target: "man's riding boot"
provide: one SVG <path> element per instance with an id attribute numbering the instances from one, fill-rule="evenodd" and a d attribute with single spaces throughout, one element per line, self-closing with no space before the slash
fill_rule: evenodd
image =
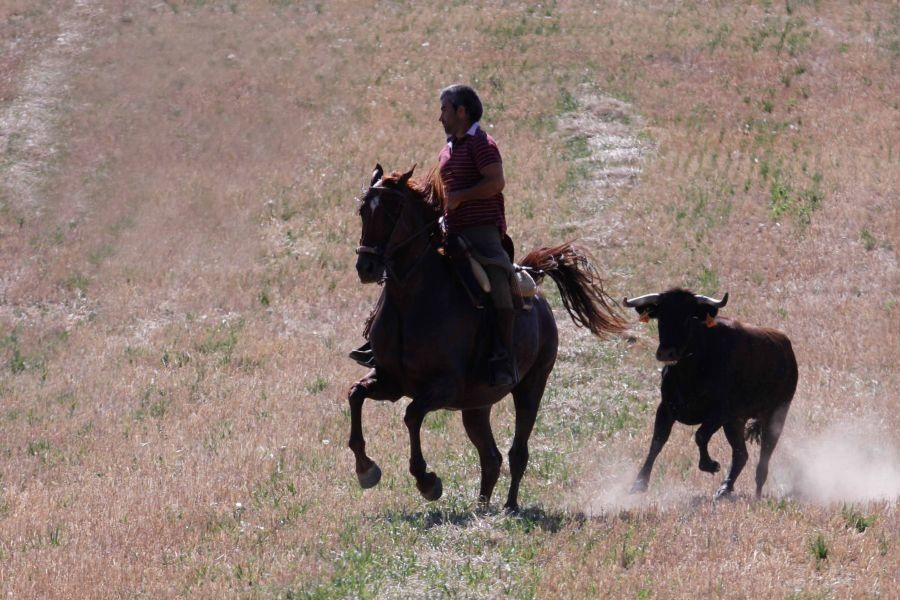
<path id="1" fill-rule="evenodd" d="M 350 352 L 349 357 L 362 366 L 373 368 L 375 367 L 375 363 L 374 354 L 371 345 L 368 341 L 357 349 Z"/>
<path id="2" fill-rule="evenodd" d="M 515 313 L 513 309 L 499 309 L 495 311 L 497 330 L 501 347 L 496 350 L 489 360 L 491 384 L 494 387 L 510 387 L 518 383 L 518 375 L 514 357 L 513 338 L 513 332 Z"/>

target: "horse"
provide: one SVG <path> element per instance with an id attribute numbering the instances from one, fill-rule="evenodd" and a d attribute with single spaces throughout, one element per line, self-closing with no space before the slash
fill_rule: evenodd
<path id="1" fill-rule="evenodd" d="M 439 409 L 460 410 L 466 433 L 479 454 L 481 470 L 479 502 L 487 507 L 499 476 L 502 458 L 494 439 L 490 422 L 491 407 L 511 392 L 515 409 L 515 433 L 509 453 L 511 482 L 504 508 L 511 512 L 517 511 L 519 486 L 528 462 L 528 444 L 546 384 L 557 357 L 558 331 L 551 308 L 539 289 L 529 310 L 516 310 L 513 351 L 520 379 L 511 387 L 490 387 L 486 373 L 491 335 L 490 311 L 478 309 L 457 278 L 446 256 L 442 255 L 440 220 L 444 197 L 439 175 L 434 171 L 422 180 L 411 179 L 415 166 L 405 173 L 395 172 L 386 175 L 377 164 L 368 189 L 360 200 L 361 233 L 356 269 L 361 284 L 384 283 L 378 317 L 370 324 L 369 337 L 377 365 L 348 391 L 351 422 L 349 446 L 355 457 L 355 471 L 363 489 L 378 485 L 382 470 L 367 454 L 362 428 L 362 408 L 365 399 L 395 401 L 404 396 L 412 399 L 403 416 L 411 445 L 409 469 L 423 498 L 432 502 L 442 496 L 442 480 L 428 469 L 422 451 L 420 432 L 426 414 Z M 520 264 L 539 278 L 545 274 L 555 281 L 563 303 L 574 322 L 600 337 L 622 332 L 627 326 L 603 288 L 603 283 L 585 251 L 568 242 L 554 247 L 541 247 L 528 254 Z"/>

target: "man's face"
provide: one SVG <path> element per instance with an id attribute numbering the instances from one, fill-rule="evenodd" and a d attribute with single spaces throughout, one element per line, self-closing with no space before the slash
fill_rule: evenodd
<path id="1" fill-rule="evenodd" d="M 464 131 L 467 123 L 465 108 L 461 106 L 454 108 L 451 102 L 445 99 L 441 101 L 441 111 L 439 120 L 442 124 L 446 134 L 451 135 L 456 135 Z"/>

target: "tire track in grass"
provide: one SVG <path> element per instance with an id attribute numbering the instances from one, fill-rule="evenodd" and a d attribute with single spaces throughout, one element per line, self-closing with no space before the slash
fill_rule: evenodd
<path id="1" fill-rule="evenodd" d="M 538 418 L 538 433 L 531 439 L 538 440 L 532 456 L 571 454 L 582 448 L 587 440 L 600 444 L 620 431 L 636 428 L 641 421 L 633 413 L 654 399 L 641 396 L 642 386 L 635 382 L 641 375 L 624 372 L 623 362 L 628 343 L 622 338 L 599 340 L 584 329 L 577 328 L 562 309 L 554 286 L 545 286 L 555 310 L 560 333 L 559 355 Z M 567 239 L 574 239 L 596 253 L 614 243 L 624 225 L 621 212 L 608 210 L 620 196 L 639 184 L 645 158 L 654 147 L 639 135 L 644 122 L 629 103 L 604 94 L 591 86 L 583 86 L 572 98 L 575 109 L 560 115 L 559 128 L 573 178 L 567 176 L 567 191 L 580 216 L 576 222 L 554 225 L 556 232 Z M 596 266 L 605 279 L 610 276 L 601 260 Z M 560 468 L 566 470 L 570 461 L 562 459 Z M 616 295 L 615 290 L 607 288 L 611 295 Z"/>
<path id="2" fill-rule="evenodd" d="M 39 216 L 46 207 L 45 199 L 41 197 L 41 188 L 52 160 L 60 151 L 60 144 L 56 134 L 56 116 L 65 105 L 68 91 L 68 73 L 76 55 L 84 49 L 88 22 L 92 7 L 86 0 L 77 0 L 70 9 L 59 17 L 59 33 L 54 41 L 22 75 L 19 94 L 7 108 L 0 113 L 0 147 L 4 152 L 0 183 L 13 210 Z"/>
<path id="3" fill-rule="evenodd" d="M 8 106 L 0 111 L 0 211 L 8 212 L 21 227 L 26 221 L 37 221 L 49 208 L 45 188 L 51 174 L 54 159 L 62 152 L 64 142 L 58 138 L 59 114 L 65 109 L 69 91 L 69 74 L 78 55 L 83 52 L 89 40 L 90 19 L 96 12 L 92 2 L 77 0 L 58 17 L 58 34 L 51 44 L 40 53 L 31 65 L 25 68 L 20 78 L 18 94 Z M 31 259 L 22 260 L 20 254 L 14 265 L 3 269 L 0 275 L 0 317 L 13 323 L 47 318 L 45 306 L 10 306 L 7 293 L 19 282 L 34 278 Z M 88 317 L 90 312 L 80 298 L 59 308 L 62 313 L 58 319 L 66 329 Z"/>
<path id="4" fill-rule="evenodd" d="M 623 224 L 606 210 L 618 195 L 639 184 L 645 158 L 655 148 L 638 134 L 644 122 L 630 104 L 599 92 L 591 87 L 584 87 L 573 99 L 576 109 L 560 116 L 559 127 L 570 163 L 567 174 L 566 190 L 572 197 L 579 214 L 577 222 L 555 224 L 554 231 L 575 231 L 583 241 L 594 247 L 602 247 L 610 243 Z"/>

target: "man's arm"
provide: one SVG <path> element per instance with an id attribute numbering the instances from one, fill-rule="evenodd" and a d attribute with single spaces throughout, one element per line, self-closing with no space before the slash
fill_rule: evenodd
<path id="1" fill-rule="evenodd" d="M 483 178 L 475 185 L 471 187 L 447 193 L 447 206 L 450 211 L 454 210 L 461 204 L 468 201 L 481 199 L 490 198 L 501 192 L 505 186 L 505 180 L 501 162 L 496 162 L 485 166 L 479 171 Z"/>

